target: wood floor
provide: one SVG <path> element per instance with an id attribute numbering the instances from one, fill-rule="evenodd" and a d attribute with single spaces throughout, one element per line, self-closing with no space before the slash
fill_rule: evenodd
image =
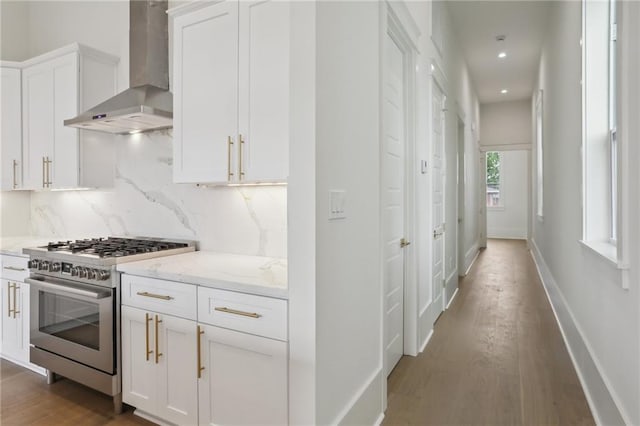
<path id="1" fill-rule="evenodd" d="M 152 425 L 152 423 L 133 415 L 130 407 L 121 415 L 114 415 L 113 410 L 112 398 L 69 380 L 62 379 L 50 386 L 46 384 L 46 378 L 29 370 L 25 369 L 5 360 L 0 360 L 0 425 L 4 426 L 31 425 L 52 426 L 62 425 L 85 426 L 112 425 Z"/>
<path id="2" fill-rule="evenodd" d="M 450 308 L 437 321 L 432 338 L 425 351 L 416 357 L 403 357 L 388 379 L 388 406 L 383 424 L 450 425 L 476 424 L 489 425 L 591 425 L 595 423 L 551 309 L 524 241 L 508 240 L 490 240 L 487 248 L 480 255 L 468 276 L 461 280 L 459 291 Z"/>

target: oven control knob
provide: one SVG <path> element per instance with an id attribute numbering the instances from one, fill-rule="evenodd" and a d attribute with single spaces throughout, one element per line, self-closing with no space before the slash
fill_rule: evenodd
<path id="1" fill-rule="evenodd" d="M 97 277 L 97 272 L 99 272 L 95 269 L 88 269 L 87 274 L 87 278 L 90 279 L 95 280 Z"/>
<path id="2" fill-rule="evenodd" d="M 45 270 L 45 271 L 49 269 L 49 261 L 44 260 L 39 262 L 39 267 L 38 265 L 39 270 Z"/>
<path id="3" fill-rule="evenodd" d="M 28 268 L 31 269 L 38 269 L 40 261 L 36 259 L 33 259 L 28 261 Z"/>
<path id="4" fill-rule="evenodd" d="M 100 270 L 102 271 L 98 271 L 97 279 L 101 281 L 105 281 L 105 280 L 109 279 L 110 275 L 109 271 L 105 270 Z"/>
<path id="5" fill-rule="evenodd" d="M 71 276 L 79 276 L 79 272 L 80 268 L 81 267 L 75 266 L 71 268 Z"/>
<path id="6" fill-rule="evenodd" d="M 87 268 L 83 267 L 78 267 L 78 277 L 81 278 L 87 278 L 88 270 Z"/>
<path id="7" fill-rule="evenodd" d="M 52 263 L 50 266 L 50 271 L 53 272 L 59 272 L 61 269 L 61 263 L 55 262 L 57 263 Z"/>

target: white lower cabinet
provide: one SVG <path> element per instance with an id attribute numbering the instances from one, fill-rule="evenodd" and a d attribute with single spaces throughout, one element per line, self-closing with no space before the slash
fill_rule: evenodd
<path id="1" fill-rule="evenodd" d="M 29 298 L 29 285 L 22 282 L 3 279 L 1 281 L 2 309 L 2 356 L 7 359 L 20 364 L 24 364 L 29 362 L 29 323 L 28 318 L 29 314 L 28 310 Z"/>
<path id="2" fill-rule="evenodd" d="M 30 363 L 29 349 L 30 337 L 30 286 L 23 281 L 29 276 L 27 263 L 29 258 L 9 255 L 0 255 L 1 274 L 0 287 L 0 295 L 1 315 L 0 320 L 1 326 L 0 349 L 0 355 L 4 358 L 22 366 L 43 374 L 43 368 Z"/>
<path id="3" fill-rule="evenodd" d="M 199 409 L 199 425 L 227 425 L 232 424 L 255 425 L 286 425 L 288 421 L 287 380 L 287 343 L 280 341 L 208 325 L 200 325 L 203 332 L 201 337 L 202 363 L 203 368 L 198 385 Z"/>
<path id="4" fill-rule="evenodd" d="M 197 387 L 196 326 L 195 321 L 127 306 L 122 306 L 122 329 L 123 401 L 150 415 L 169 422 L 182 425 L 195 425 L 198 421 Z"/>
<path id="5" fill-rule="evenodd" d="M 122 274 L 123 305 L 121 310 L 122 340 L 123 401 L 139 410 L 138 414 L 153 420 L 181 425 L 286 425 L 288 421 L 288 348 L 286 327 L 287 305 L 284 300 L 195 286 L 190 284 Z"/>

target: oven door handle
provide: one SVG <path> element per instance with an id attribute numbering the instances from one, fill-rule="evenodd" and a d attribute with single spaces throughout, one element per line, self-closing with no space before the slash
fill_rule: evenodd
<path id="1" fill-rule="evenodd" d="M 94 291 L 79 288 L 66 285 L 52 283 L 47 281 L 30 278 L 26 278 L 25 282 L 31 285 L 39 288 L 52 290 L 94 299 L 102 299 L 106 297 L 110 297 L 111 293 L 110 289 Z"/>

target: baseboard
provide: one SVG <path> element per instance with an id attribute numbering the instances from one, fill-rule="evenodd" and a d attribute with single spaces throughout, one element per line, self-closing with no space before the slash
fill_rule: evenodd
<path id="1" fill-rule="evenodd" d="M 459 288 L 457 287 L 454 292 L 446 307 L 446 309 L 449 309 L 453 301 L 457 295 L 458 293 Z"/>
<path id="2" fill-rule="evenodd" d="M 446 278 L 444 291 L 446 310 L 450 304 L 454 296 L 454 295 L 458 288 L 458 283 L 459 279 L 457 270 L 455 270 L 450 276 Z"/>
<path id="3" fill-rule="evenodd" d="M 374 424 L 376 426 L 380 426 L 382 423 L 384 419 L 384 413 L 381 413 L 380 415 Z"/>
<path id="4" fill-rule="evenodd" d="M 617 398 L 609 385 L 609 381 L 604 374 L 588 343 L 584 338 L 579 326 L 575 320 L 574 316 L 534 240 L 530 239 L 529 244 L 534 262 L 548 299 L 550 303 L 572 362 L 576 371 L 595 421 L 597 425 L 631 424 L 627 415 L 621 408 L 621 404 L 617 403 Z"/>
<path id="5" fill-rule="evenodd" d="M 386 379 L 383 374 L 383 369 L 382 367 L 373 373 L 359 390 L 354 395 L 346 406 L 331 424 L 334 425 L 367 425 L 380 424 L 384 416 L 383 409 L 383 401 L 380 399 L 383 398 L 383 381 Z"/>
<path id="6" fill-rule="evenodd" d="M 491 239 L 491 238 L 500 239 L 512 239 L 525 240 L 527 237 L 527 230 L 502 228 L 492 229 L 491 231 L 487 231 L 487 237 Z"/>
<path id="7" fill-rule="evenodd" d="M 424 341 L 420 347 L 419 353 L 423 352 L 430 340 L 433 335 L 433 329 L 431 329 L 424 340 Z"/>
<path id="8" fill-rule="evenodd" d="M 471 248 L 465 253 L 464 266 L 465 271 L 464 276 L 466 276 L 469 272 L 480 252 L 479 249 L 479 243 L 475 242 Z"/>
<path id="9" fill-rule="evenodd" d="M 46 376 L 46 372 L 45 368 L 36 365 L 29 362 L 25 362 L 6 355 L 1 353 L 0 357 L 13 363 L 20 366 L 30 370 L 43 376 Z"/>

